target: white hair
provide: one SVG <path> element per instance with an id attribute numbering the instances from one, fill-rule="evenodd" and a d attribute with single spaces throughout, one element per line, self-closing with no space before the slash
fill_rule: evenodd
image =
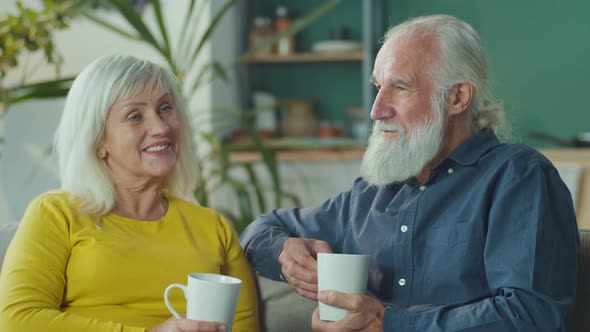
<path id="1" fill-rule="evenodd" d="M 106 163 L 97 157 L 97 149 L 105 134 L 106 118 L 110 108 L 117 100 L 130 98 L 147 89 L 157 88 L 168 93 L 172 96 L 180 126 L 179 154 L 174 170 L 165 180 L 164 190 L 170 193 L 188 200 L 194 200 L 192 193 L 196 184 L 197 166 L 192 131 L 176 78 L 169 70 L 149 61 L 126 55 L 112 55 L 99 58 L 91 63 L 77 76 L 70 89 L 55 137 L 54 148 L 58 158 L 61 189 L 69 193 L 79 213 L 98 216 L 105 215 L 115 207 L 116 197 L 110 171 Z"/>
<path id="2" fill-rule="evenodd" d="M 429 73 L 437 89 L 447 91 L 457 84 L 466 82 L 472 84 L 474 88 L 474 94 L 473 99 L 467 111 L 468 117 L 468 129 L 474 133 L 478 132 L 486 128 L 490 128 L 498 135 L 502 136 L 507 134 L 505 115 L 502 104 L 496 101 L 489 87 L 488 60 L 478 35 L 474 29 L 467 23 L 454 17 L 446 15 L 432 15 L 411 19 L 389 29 L 385 35 L 384 40 L 403 38 L 436 37 L 439 43 L 440 53 L 437 63 L 433 64 Z"/>

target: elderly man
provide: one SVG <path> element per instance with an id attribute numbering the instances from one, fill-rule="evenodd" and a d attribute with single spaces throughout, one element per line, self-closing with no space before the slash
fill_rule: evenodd
<path id="1" fill-rule="evenodd" d="M 574 302 L 579 242 L 571 196 L 552 164 L 534 149 L 521 145 L 501 144 L 496 136 L 502 125 L 502 109 L 493 102 L 488 85 L 488 63 L 477 33 L 467 23 L 450 16 L 436 15 L 412 19 L 390 30 L 376 58 L 372 80 L 378 91 L 371 113 L 374 127 L 361 167 L 361 176 L 349 190 L 331 198 L 319 207 L 299 209 L 278 209 L 262 216 L 251 224 L 242 235 L 241 242 L 252 264 L 261 275 L 275 279 L 283 278 L 302 296 L 347 309 L 346 317 L 336 322 L 321 321 L 316 310 L 312 319 L 313 329 L 322 331 L 564 331 L 568 312 Z M 353 295 L 330 291 L 317 292 L 316 253 L 333 251 L 339 253 L 362 253 L 374 257 L 368 284 L 369 295 Z"/>

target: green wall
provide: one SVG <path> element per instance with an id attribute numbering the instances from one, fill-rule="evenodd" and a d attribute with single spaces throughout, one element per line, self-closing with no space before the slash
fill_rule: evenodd
<path id="1" fill-rule="evenodd" d="M 280 99 L 312 99 L 316 100 L 315 109 L 321 121 L 328 121 L 348 128 L 350 121 L 348 109 L 362 106 L 362 85 L 369 82 L 369 78 L 362 78 L 361 61 L 349 62 L 323 62 L 256 64 L 251 66 L 250 77 L 252 90 L 268 91 Z M 362 3 L 358 0 L 344 0 L 337 6 L 298 34 L 296 38 L 297 52 L 310 52 L 313 42 L 330 39 L 329 33 L 332 28 L 344 25 L 349 27 L 352 40 L 361 40 Z M 282 0 L 256 0 L 252 15 L 260 15 L 273 17 L 277 5 L 284 4 L 295 12 L 295 17 L 300 17 L 321 5 L 323 1 L 311 0 L 286 1 Z"/>
<path id="2" fill-rule="evenodd" d="M 590 1 L 585 0 L 431 0 L 386 0 L 385 22 L 395 24 L 409 17 L 438 13 L 451 14 L 468 22 L 479 32 L 490 59 L 492 85 L 498 98 L 503 101 L 513 128 L 513 140 L 539 147 L 556 146 L 527 136 L 529 131 L 543 131 L 567 138 L 574 137 L 578 132 L 590 131 L 590 109 L 588 96 L 590 96 Z"/>
<path id="3" fill-rule="evenodd" d="M 538 147 L 548 147 L 556 145 L 527 137 L 530 131 L 542 131 L 566 138 L 573 138 L 579 132 L 590 131 L 590 107 L 587 101 L 590 94 L 590 1 L 586 0 L 384 0 L 383 21 L 387 25 L 399 23 L 409 17 L 438 13 L 452 14 L 468 22 L 479 32 L 490 59 L 492 86 L 498 98 L 503 101 L 512 127 L 512 141 L 525 143 Z M 253 88 L 269 91 L 282 98 L 299 98 L 318 97 L 317 111 L 322 119 L 347 121 L 346 109 L 362 104 L 361 89 L 363 84 L 367 84 L 368 78 L 362 77 L 360 62 L 344 63 L 278 64 L 253 66 L 252 77 Z M 327 39 L 330 27 L 345 24 L 351 27 L 353 39 L 360 39 L 361 29 L 361 0 L 343 0 L 340 5 L 298 35 L 298 46 L 300 51 L 308 51 L 313 41 Z M 258 0 L 257 14 L 272 16 L 276 4 L 286 4 L 301 14 L 321 4 L 318 0 L 285 1 L 281 0 Z"/>

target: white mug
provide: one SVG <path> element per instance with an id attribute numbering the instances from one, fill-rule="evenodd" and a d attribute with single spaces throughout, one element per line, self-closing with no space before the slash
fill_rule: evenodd
<path id="1" fill-rule="evenodd" d="M 225 325 L 225 331 L 231 332 L 232 328 L 240 290 L 242 282 L 240 279 L 228 276 L 218 274 L 202 273 L 193 273 L 188 275 L 188 285 L 178 284 L 177 283 L 169 285 L 164 292 L 164 298 L 166 305 L 170 311 L 176 318 L 181 319 L 182 317 L 172 306 L 169 300 L 169 292 L 174 288 L 180 288 L 183 292 L 187 301 L 187 309 L 186 318 L 194 320 L 223 322 Z"/>
<path id="2" fill-rule="evenodd" d="M 322 253 L 318 253 L 317 257 L 318 269 L 318 291 L 327 290 L 332 290 L 352 294 L 364 294 L 366 290 L 368 275 L 370 264 L 370 256 L 366 255 L 344 254 Z M 319 302 L 320 319 L 326 321 L 336 321 L 342 319 L 346 314 L 348 310 L 335 307 Z"/>

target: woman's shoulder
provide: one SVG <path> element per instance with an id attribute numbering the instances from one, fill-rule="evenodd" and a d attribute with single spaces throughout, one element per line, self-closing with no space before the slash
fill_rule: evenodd
<path id="1" fill-rule="evenodd" d="M 60 228 L 66 229 L 71 226 L 73 218 L 75 219 L 76 214 L 71 201 L 71 195 L 63 191 L 51 191 L 42 194 L 33 199 L 29 204 L 21 220 L 21 224 L 30 225 L 44 225 L 41 227 L 47 227 L 48 223 Z"/>
<path id="2" fill-rule="evenodd" d="M 48 209 L 52 208 L 65 209 L 71 210 L 72 209 L 70 201 L 71 195 L 64 191 L 56 190 L 52 190 L 39 195 L 31 201 L 28 208 L 35 208 Z"/>

